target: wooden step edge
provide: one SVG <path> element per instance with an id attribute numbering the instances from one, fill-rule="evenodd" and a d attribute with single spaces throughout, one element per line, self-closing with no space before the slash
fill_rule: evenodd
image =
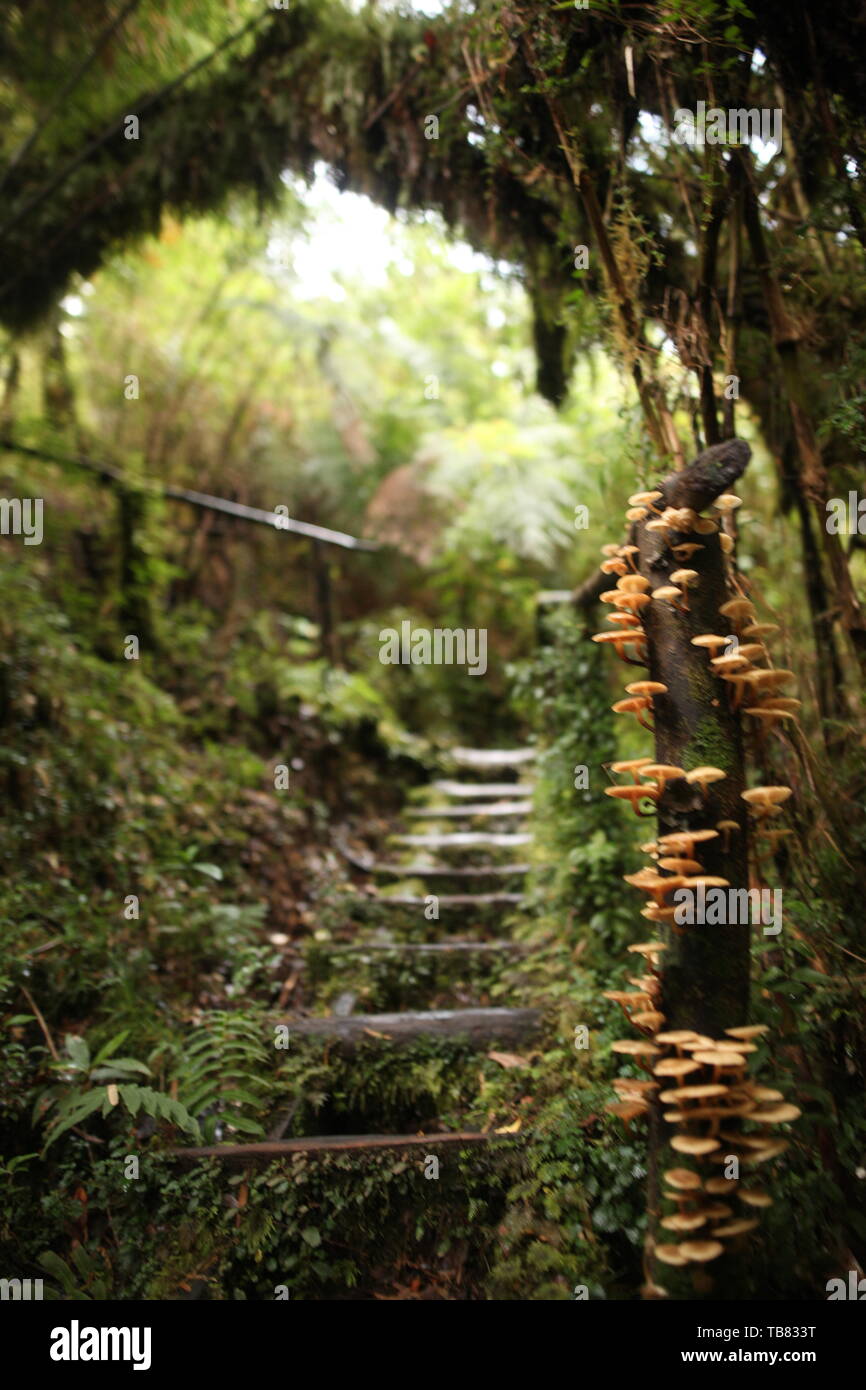
<path id="1" fill-rule="evenodd" d="M 359 1152 L 418 1147 L 430 1152 L 447 1145 L 467 1146 L 485 1144 L 504 1139 L 514 1139 L 522 1136 L 511 1134 L 499 1134 L 495 1132 L 464 1131 L 438 1133 L 423 1135 L 378 1135 L 320 1136 L 287 1140 L 172 1148 L 167 1151 L 167 1156 L 182 1161 L 197 1161 L 213 1157 L 229 1161 L 274 1160 L 294 1154 L 322 1154 L 348 1152 Z"/>
<path id="2" fill-rule="evenodd" d="M 479 907 L 517 905 L 526 901 L 527 894 L 517 892 L 488 893 L 486 894 L 437 894 L 438 907 Z M 416 895 L 398 895 L 380 895 L 375 897 L 361 896 L 358 901 L 373 902 L 382 906 L 423 907 L 427 904 L 428 898 Z"/>
<path id="3" fill-rule="evenodd" d="M 532 836 L 528 833 L 509 833 L 471 832 L 433 833 L 428 834 L 398 833 L 389 836 L 389 840 L 396 844 L 437 849 L 457 849 L 515 848 L 532 842 Z"/>
<path id="4" fill-rule="evenodd" d="M 536 750 L 533 746 L 513 749 L 477 749 L 462 747 L 455 747 L 450 750 L 450 757 L 457 765 L 478 768 L 514 767 L 535 760 Z"/>
<path id="5" fill-rule="evenodd" d="M 293 1037 L 323 1038 L 351 1051 L 364 1042 L 384 1042 L 399 1046 L 425 1039 L 447 1039 L 466 1043 L 474 1047 L 487 1046 L 495 1042 L 521 1042 L 540 1028 L 544 1011 L 537 1008 L 478 1007 L 453 1010 L 413 1011 L 385 1014 L 296 1018 L 274 1016 L 274 1022 L 288 1027 L 290 1043 Z"/>
<path id="6" fill-rule="evenodd" d="M 532 803 L 528 801 L 504 801 L 497 803 L 470 803 L 456 806 L 440 805 L 429 807 L 414 807 L 406 811 L 407 818 L 422 819 L 492 819 L 530 816 L 532 809 Z"/>
<path id="7" fill-rule="evenodd" d="M 518 782 L 504 783 L 464 782 L 453 779 L 438 779 L 429 784 L 432 789 L 459 799 L 488 798 L 530 798 L 535 790 L 535 783 Z"/>
<path id="8" fill-rule="evenodd" d="M 307 944 L 332 954 L 379 952 L 415 952 L 437 954 L 446 954 L 452 952 L 501 952 L 518 954 L 527 952 L 530 948 L 527 944 L 506 940 L 476 941 L 457 940 L 421 943 L 409 942 L 327 943 L 312 942 Z"/>

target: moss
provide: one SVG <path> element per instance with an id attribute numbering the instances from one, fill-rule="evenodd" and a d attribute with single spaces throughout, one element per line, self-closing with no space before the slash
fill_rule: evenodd
<path id="1" fill-rule="evenodd" d="M 701 720 L 683 753 L 682 764 L 687 771 L 703 765 L 719 767 L 728 772 L 733 768 L 733 752 L 716 719 L 708 714 Z"/>

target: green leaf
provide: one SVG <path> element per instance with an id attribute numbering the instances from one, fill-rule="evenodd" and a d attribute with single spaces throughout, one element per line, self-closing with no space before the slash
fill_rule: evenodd
<path id="1" fill-rule="evenodd" d="M 222 881 L 223 877 L 222 869 L 219 866 L 208 863 L 194 863 L 191 867 L 195 870 L 217 881 Z"/>
<path id="2" fill-rule="evenodd" d="M 319 1232 L 316 1228 L 310 1227 L 306 1227 L 301 1232 L 302 1239 L 312 1248 L 317 1248 L 321 1243 L 321 1237 Z"/>

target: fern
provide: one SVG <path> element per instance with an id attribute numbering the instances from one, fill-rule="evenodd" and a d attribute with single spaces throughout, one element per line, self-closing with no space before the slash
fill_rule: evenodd
<path id="1" fill-rule="evenodd" d="M 265 1042 L 265 1030 L 259 1018 L 249 1014 L 213 1011 L 205 1015 L 196 1036 L 186 1049 L 176 1075 L 178 1096 L 188 1111 L 202 1121 L 203 1132 L 209 1141 L 217 1137 L 224 1126 L 247 1135 L 261 1137 L 265 1132 L 258 1118 L 266 1104 L 270 1083 L 268 1075 L 270 1061 Z"/>

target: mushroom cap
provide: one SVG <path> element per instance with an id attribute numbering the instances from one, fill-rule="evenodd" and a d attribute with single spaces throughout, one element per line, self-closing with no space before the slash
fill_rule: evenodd
<path id="1" fill-rule="evenodd" d="M 634 506 L 628 508 L 625 513 L 626 519 L 631 522 L 640 521 L 647 515 L 647 508 L 642 506 Z"/>
<path id="2" fill-rule="evenodd" d="M 649 763 L 640 772 L 640 777 L 649 777 L 655 780 L 674 780 L 685 776 L 685 769 L 672 765 L 667 765 L 656 763 Z"/>
<path id="3" fill-rule="evenodd" d="M 687 587 L 699 579 L 699 573 L 691 569 L 678 569 L 670 575 L 672 584 Z"/>
<path id="4" fill-rule="evenodd" d="M 668 690 L 668 686 L 661 682 L 650 680 L 639 680 L 628 684 L 625 688 L 629 694 L 651 696 L 655 694 L 666 693 Z"/>
<path id="5" fill-rule="evenodd" d="M 711 1049 L 693 1052 L 694 1059 L 704 1065 L 710 1065 L 716 1067 L 738 1067 L 745 1066 L 745 1057 L 735 1051 L 715 1047 Z"/>
<path id="6" fill-rule="evenodd" d="M 751 601 L 745 598 L 737 597 L 727 601 L 719 607 L 719 612 L 722 616 L 729 617 L 733 619 L 744 618 L 748 615 L 750 622 L 756 620 L 756 611 Z"/>
<path id="7" fill-rule="evenodd" d="M 652 594 L 652 599 L 672 601 L 682 596 L 682 590 L 674 585 L 662 585 L 655 589 Z"/>
<path id="8" fill-rule="evenodd" d="M 761 638 L 772 634 L 779 631 L 779 625 L 774 623 L 760 622 L 756 622 L 742 629 L 741 635 L 748 638 Z"/>
<path id="9" fill-rule="evenodd" d="M 754 1024 L 727 1028 L 724 1030 L 727 1035 L 735 1039 L 751 1040 L 771 1030 L 768 1024 Z"/>
<path id="10" fill-rule="evenodd" d="M 621 631 L 605 631 L 592 635 L 592 640 L 597 643 L 603 644 L 608 643 L 620 646 L 624 646 L 628 643 L 634 640 L 634 634 L 629 630 Z"/>
<path id="11" fill-rule="evenodd" d="M 716 497 L 714 504 L 719 511 L 726 512 L 731 512 L 742 505 L 742 499 L 736 495 L 731 493 L 724 493 Z"/>
<path id="12" fill-rule="evenodd" d="M 657 1056 L 660 1050 L 652 1043 L 645 1039 L 631 1039 L 614 1040 L 611 1044 L 611 1051 L 618 1053 L 636 1056 Z"/>
<path id="13" fill-rule="evenodd" d="M 605 1103 L 605 1111 L 627 1122 L 635 1118 L 639 1115 L 647 1113 L 650 1108 L 646 1102 L 637 1098 Z"/>
<path id="14" fill-rule="evenodd" d="M 691 888 L 706 887 L 704 888 L 730 886 L 730 881 L 722 877 L 700 874 L 701 875 L 687 877 L 683 878 L 681 886 Z"/>
<path id="15" fill-rule="evenodd" d="M 773 1205 L 773 1199 L 765 1190 L 758 1188 L 740 1188 L 736 1194 L 745 1204 L 754 1208 L 765 1208 Z"/>
<path id="16" fill-rule="evenodd" d="M 678 560 L 687 560 L 698 551 L 705 548 L 702 544 L 691 542 L 684 542 L 671 547 L 672 553 Z"/>
<path id="17" fill-rule="evenodd" d="M 661 857 L 658 861 L 658 867 L 677 875 L 682 875 L 701 872 L 703 866 L 695 859 L 680 857 Z"/>
<path id="18" fill-rule="evenodd" d="M 690 1170 L 682 1168 L 676 1168 L 664 1171 L 663 1178 L 673 1188 L 683 1191 L 696 1191 L 701 1189 L 702 1183 L 700 1175 Z"/>
<path id="19" fill-rule="evenodd" d="M 687 1260 L 695 1262 L 707 1262 L 721 1255 L 725 1251 L 720 1241 L 707 1239 L 683 1242 L 677 1247 L 679 1251 Z"/>
<path id="20" fill-rule="evenodd" d="M 630 772 L 649 765 L 653 759 L 649 757 L 638 758 L 615 762 L 610 765 L 610 770 L 617 774 L 626 772 Z"/>
<path id="21" fill-rule="evenodd" d="M 745 1233 L 757 1227 L 759 1223 L 756 1218 L 740 1218 L 726 1224 L 714 1227 L 713 1234 L 720 1237 L 731 1237 Z"/>
<path id="22" fill-rule="evenodd" d="M 627 1094 L 644 1095 L 658 1089 L 659 1082 L 649 1079 L 642 1079 L 630 1077 L 618 1077 L 613 1080 L 613 1086 L 619 1095 Z"/>
<path id="23" fill-rule="evenodd" d="M 699 1064 L 687 1058 L 665 1058 L 654 1066 L 653 1073 L 658 1076 L 680 1076 L 687 1075 L 700 1069 Z"/>
<path id="24" fill-rule="evenodd" d="M 604 789 L 604 794 L 617 799 L 628 799 L 633 805 L 644 798 L 657 799 L 657 794 L 654 787 L 641 784 L 633 783 L 610 786 Z"/>
<path id="25" fill-rule="evenodd" d="M 663 497 L 663 493 L 658 490 L 652 490 L 648 491 L 641 491 L 631 495 L 628 499 L 628 506 L 639 506 L 648 504 Z"/>
<path id="26" fill-rule="evenodd" d="M 706 518 L 698 517 L 694 523 L 692 529 L 698 534 L 710 534 L 717 531 L 718 527 L 716 522 L 710 518 Z"/>
<path id="27" fill-rule="evenodd" d="M 721 1177 L 709 1178 L 704 1185 L 706 1192 L 712 1195 L 719 1195 L 736 1191 L 738 1187 L 738 1180 Z"/>
<path id="28" fill-rule="evenodd" d="M 628 952 L 640 954 L 650 958 L 668 949 L 665 943 L 657 941 L 643 943 L 633 943 L 627 946 Z"/>
<path id="29" fill-rule="evenodd" d="M 626 699 L 616 701 L 611 707 L 612 712 L 619 713 L 635 713 L 651 707 L 651 700 L 647 697 L 637 697 L 633 696 Z"/>
<path id="30" fill-rule="evenodd" d="M 669 523 L 661 518 L 657 517 L 646 523 L 646 530 L 653 532 L 662 532 L 667 533 L 670 528 Z"/>
<path id="31" fill-rule="evenodd" d="M 735 547 L 735 543 L 732 537 L 723 531 L 719 537 L 720 548 L 723 554 L 728 555 L 733 554 Z"/>
<path id="32" fill-rule="evenodd" d="M 771 1124 L 791 1122 L 799 1118 L 802 1112 L 797 1106 L 789 1103 L 780 1103 L 767 1110 L 755 1111 L 750 1114 L 749 1119 L 761 1124 Z"/>
<path id="33" fill-rule="evenodd" d="M 606 621 L 618 627 L 640 627 L 640 620 L 638 616 L 634 614 L 618 610 L 617 612 L 606 615 Z"/>
<path id="34" fill-rule="evenodd" d="M 625 561 L 615 555 L 603 561 L 600 567 L 602 573 L 608 575 L 610 574 L 623 575 L 627 573 L 627 566 Z"/>
<path id="35" fill-rule="evenodd" d="M 796 717 L 792 712 L 784 710 L 763 707 L 745 707 L 744 713 L 761 720 L 768 724 L 777 724 Z"/>
<path id="36" fill-rule="evenodd" d="M 692 1213 L 678 1212 L 661 1219 L 660 1224 L 663 1228 L 675 1231 L 687 1232 L 696 1230 L 706 1223 L 706 1219 L 701 1213 Z"/>
<path id="37" fill-rule="evenodd" d="M 687 1257 L 681 1254 L 677 1245 L 664 1243 L 655 1246 L 654 1255 L 664 1263 L 671 1266 L 680 1267 L 685 1266 L 688 1262 Z"/>
<path id="38" fill-rule="evenodd" d="M 787 1140 L 775 1140 L 769 1142 L 760 1149 L 754 1149 L 743 1155 L 742 1161 L 748 1163 L 761 1163 L 779 1156 L 790 1146 Z"/>
<path id="39" fill-rule="evenodd" d="M 749 664 L 748 659 L 735 652 L 716 657 L 710 658 L 710 664 L 717 673 L 727 673 L 744 670 Z"/>
<path id="40" fill-rule="evenodd" d="M 687 782 L 705 785 L 724 779 L 727 775 L 725 771 L 717 767 L 707 766 L 700 766 L 686 773 L 686 778 Z"/>
<path id="41" fill-rule="evenodd" d="M 625 548 L 613 543 L 607 543 L 601 547 L 601 553 L 607 556 L 614 556 L 619 554 Z"/>
<path id="42" fill-rule="evenodd" d="M 675 1046 L 681 1043 L 689 1040 L 697 1036 L 692 1030 L 674 1030 L 657 1035 L 656 1041 L 669 1045 Z"/>
<path id="43" fill-rule="evenodd" d="M 677 832 L 674 832 L 658 837 L 658 846 L 676 848 L 697 843 L 703 843 L 718 837 L 718 831 L 709 828 Z"/>
<path id="44" fill-rule="evenodd" d="M 692 638 L 690 644 L 702 648 L 710 649 L 727 646 L 728 638 L 716 634 L 701 634 Z"/>
<path id="45" fill-rule="evenodd" d="M 636 612 L 641 608 L 651 601 L 651 596 L 646 593 L 635 591 L 622 590 L 617 592 L 617 598 L 613 600 L 615 606 L 629 609 Z"/>
<path id="46" fill-rule="evenodd" d="M 623 592 L 634 593 L 645 592 L 650 589 L 650 581 L 640 574 L 632 573 L 626 573 L 617 582 L 617 589 Z"/>
<path id="47" fill-rule="evenodd" d="M 703 1099 L 716 1098 L 729 1094 L 730 1087 L 717 1083 L 706 1083 L 681 1087 L 674 1093 L 679 1101 L 694 1099 Z"/>
<path id="48" fill-rule="evenodd" d="M 773 689 L 778 686 L 782 686 L 795 678 L 795 673 L 788 668 L 775 668 L 768 670 L 762 670 L 754 672 L 751 679 L 753 685 L 760 689 Z"/>
<path id="49" fill-rule="evenodd" d="M 742 792 L 741 796 L 749 805 L 766 806 L 780 805 L 789 799 L 793 794 L 792 789 L 788 787 L 776 786 L 762 786 Z"/>
<path id="50" fill-rule="evenodd" d="M 671 1147 L 676 1151 L 696 1156 L 710 1153 L 720 1148 L 720 1141 L 714 1138 L 689 1135 L 675 1135 L 671 1140 Z"/>
<path id="51" fill-rule="evenodd" d="M 739 831 L 740 827 L 736 821 L 729 819 L 725 819 L 716 823 L 716 829 L 720 831 L 724 830 L 729 831 Z"/>
<path id="52" fill-rule="evenodd" d="M 666 1016 L 661 1012 L 654 1010 L 648 1010 L 632 1015 L 631 1021 L 635 1026 L 648 1028 L 653 1031 L 659 1028 L 665 1021 Z"/>

